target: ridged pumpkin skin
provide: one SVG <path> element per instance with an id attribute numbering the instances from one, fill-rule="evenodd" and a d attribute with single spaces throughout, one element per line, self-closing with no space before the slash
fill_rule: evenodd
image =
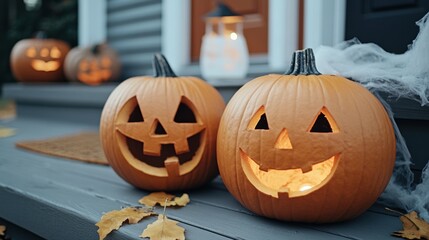
<path id="1" fill-rule="evenodd" d="M 272 218 L 289 221 L 310 222 L 322 223 L 340 221 L 353 218 L 361 214 L 373 204 L 385 188 L 392 174 L 395 160 L 395 136 L 390 120 L 383 106 L 367 89 L 356 83 L 339 76 L 327 75 L 313 75 L 310 70 L 309 75 L 282 75 L 272 74 L 257 78 L 244 85 L 232 98 L 227 105 L 219 126 L 217 149 L 219 171 L 225 185 L 232 195 L 244 206 L 257 214 Z M 327 172 L 322 182 L 309 188 L 304 183 L 291 193 L 287 193 L 293 186 L 292 182 L 301 177 L 303 173 L 311 174 L 315 165 L 329 159 L 333 161 L 334 167 Z M 289 169 L 298 169 L 288 181 L 275 187 L 267 187 L 269 181 L 275 181 L 271 173 Z M 320 112 L 324 113 L 332 126 L 332 132 L 313 132 L 312 129 Z M 268 125 L 263 129 L 257 128 L 254 118 L 261 115 L 261 110 L 265 114 Z M 249 159 L 253 160 L 256 167 L 252 170 Z M 287 143 L 279 144 L 280 139 L 287 139 Z M 314 174 L 318 176 L 323 175 L 323 170 Z M 266 179 L 257 178 L 258 173 Z"/>
<path id="2" fill-rule="evenodd" d="M 35 38 L 33 39 L 25 39 L 21 40 L 15 44 L 10 55 L 11 69 L 14 76 L 18 81 L 27 83 L 50 82 L 60 81 L 64 79 L 63 67 L 65 58 L 70 49 L 69 45 L 65 41 L 54 39 L 43 39 Z"/>
<path id="3" fill-rule="evenodd" d="M 100 127 L 101 140 L 105 154 L 110 164 L 119 176 L 136 187 L 153 191 L 169 191 L 189 189 L 199 187 L 214 178 L 218 173 L 216 158 L 216 139 L 219 121 L 225 106 L 222 96 L 210 85 L 198 78 L 192 77 L 177 77 L 173 74 L 161 74 L 155 77 L 147 76 L 130 78 L 119 85 L 110 95 L 104 107 L 101 118 Z M 178 104 L 185 104 L 193 113 L 196 119 L 188 121 L 176 120 L 175 115 L 183 112 L 182 118 L 187 119 L 191 113 L 180 108 Z M 169 155 L 185 155 L 190 153 L 192 159 L 182 163 L 176 165 L 174 156 L 167 161 Z M 164 71 L 164 66 L 160 66 L 155 63 L 155 71 Z M 136 108 L 140 108 L 141 116 L 139 112 Z"/>
<path id="4" fill-rule="evenodd" d="M 81 82 L 88 85 L 97 85 L 117 79 L 120 73 L 121 67 L 117 53 L 106 44 L 99 44 L 89 47 L 75 47 L 69 52 L 65 60 L 64 67 L 65 74 L 68 80 L 74 82 Z"/>

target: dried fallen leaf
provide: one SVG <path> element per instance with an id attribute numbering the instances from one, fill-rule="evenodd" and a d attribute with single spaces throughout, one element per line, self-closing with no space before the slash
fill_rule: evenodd
<path id="1" fill-rule="evenodd" d="M 144 197 L 139 200 L 139 203 L 143 204 L 149 207 L 152 207 L 156 205 L 156 204 L 160 204 L 162 206 L 161 204 L 164 204 L 165 202 L 169 202 L 176 196 L 163 192 L 154 192 Z"/>
<path id="2" fill-rule="evenodd" d="M 4 138 L 9 137 L 15 135 L 15 129 L 12 128 L 0 127 L 0 138 Z"/>
<path id="3" fill-rule="evenodd" d="M 144 218 L 151 215 L 156 214 L 143 208 L 128 207 L 120 210 L 116 210 L 106 213 L 102 216 L 100 221 L 95 225 L 99 227 L 98 232 L 100 240 L 103 240 L 110 232 L 114 230 L 118 230 L 127 219 L 130 224 L 137 223 Z"/>
<path id="4" fill-rule="evenodd" d="M 152 207 L 158 204 L 161 206 L 185 206 L 190 202 L 189 195 L 185 193 L 180 197 L 175 197 L 174 195 L 168 194 L 164 192 L 154 192 L 144 197 L 139 200 L 139 203 L 143 204 L 149 207 Z"/>
<path id="5" fill-rule="evenodd" d="M 146 237 L 150 239 L 151 240 L 184 240 L 185 238 L 185 234 L 184 236 L 185 229 L 177 225 L 178 222 L 173 220 L 168 219 L 167 217 L 161 214 L 160 214 L 155 222 L 151 223 L 147 227 L 140 236 L 141 237 Z"/>
<path id="6" fill-rule="evenodd" d="M 418 217 L 418 214 L 414 211 L 413 211 L 409 213 L 401 216 L 400 219 L 403 224 L 403 230 L 392 233 L 393 236 L 401 237 L 407 239 L 424 239 L 429 240 L 429 223 L 422 219 Z"/>
<path id="7" fill-rule="evenodd" d="M 174 202 L 175 202 L 177 206 L 181 206 L 182 207 L 187 205 L 190 201 L 189 195 L 185 193 L 180 197 L 175 197 Z"/>
<path id="8" fill-rule="evenodd" d="M 4 236 L 5 235 L 6 227 L 2 225 L 0 225 L 0 236 Z"/>

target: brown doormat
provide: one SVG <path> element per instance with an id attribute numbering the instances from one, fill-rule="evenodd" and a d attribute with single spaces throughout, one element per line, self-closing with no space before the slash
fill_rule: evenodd
<path id="1" fill-rule="evenodd" d="M 62 157 L 86 162 L 99 164 L 108 165 L 108 162 L 105 157 L 101 144 L 99 137 L 99 133 L 93 132 L 83 132 L 78 134 L 64 136 L 40 140 L 22 141 L 16 143 L 16 146 L 22 148 L 33 151 L 50 155 Z"/>

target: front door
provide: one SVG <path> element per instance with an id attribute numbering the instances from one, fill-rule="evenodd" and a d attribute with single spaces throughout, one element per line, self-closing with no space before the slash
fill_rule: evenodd
<path id="1" fill-rule="evenodd" d="M 414 23 L 422 18 L 429 10 L 429 0 L 347 0 L 346 19 L 346 39 L 357 37 L 361 42 L 366 43 L 370 42 L 375 43 L 387 51 L 394 53 L 404 53 L 417 35 L 419 29 Z"/>

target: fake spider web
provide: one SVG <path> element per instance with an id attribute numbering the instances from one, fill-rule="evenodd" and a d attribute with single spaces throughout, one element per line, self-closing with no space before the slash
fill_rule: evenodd
<path id="1" fill-rule="evenodd" d="M 417 211 L 422 218 L 429 221 L 429 163 L 423 168 L 421 180 L 414 184 L 414 175 L 410 168 L 412 162 L 410 153 L 396 123 L 393 118 L 393 114 L 389 105 L 379 97 L 378 93 L 383 92 L 394 98 L 408 98 L 419 102 L 423 106 L 429 104 L 429 13 L 416 23 L 420 29 L 419 34 L 404 54 L 393 54 L 385 51 L 377 45 L 372 43 L 361 44 L 357 38 L 341 43 L 334 47 L 321 46 L 315 50 L 317 69 L 324 74 L 333 74 L 340 75 L 358 82 L 375 94 L 381 101 L 387 110 L 394 127 L 397 143 L 397 152 L 394 172 L 387 187 L 379 200 L 388 206 L 401 208 L 407 211 Z"/>

